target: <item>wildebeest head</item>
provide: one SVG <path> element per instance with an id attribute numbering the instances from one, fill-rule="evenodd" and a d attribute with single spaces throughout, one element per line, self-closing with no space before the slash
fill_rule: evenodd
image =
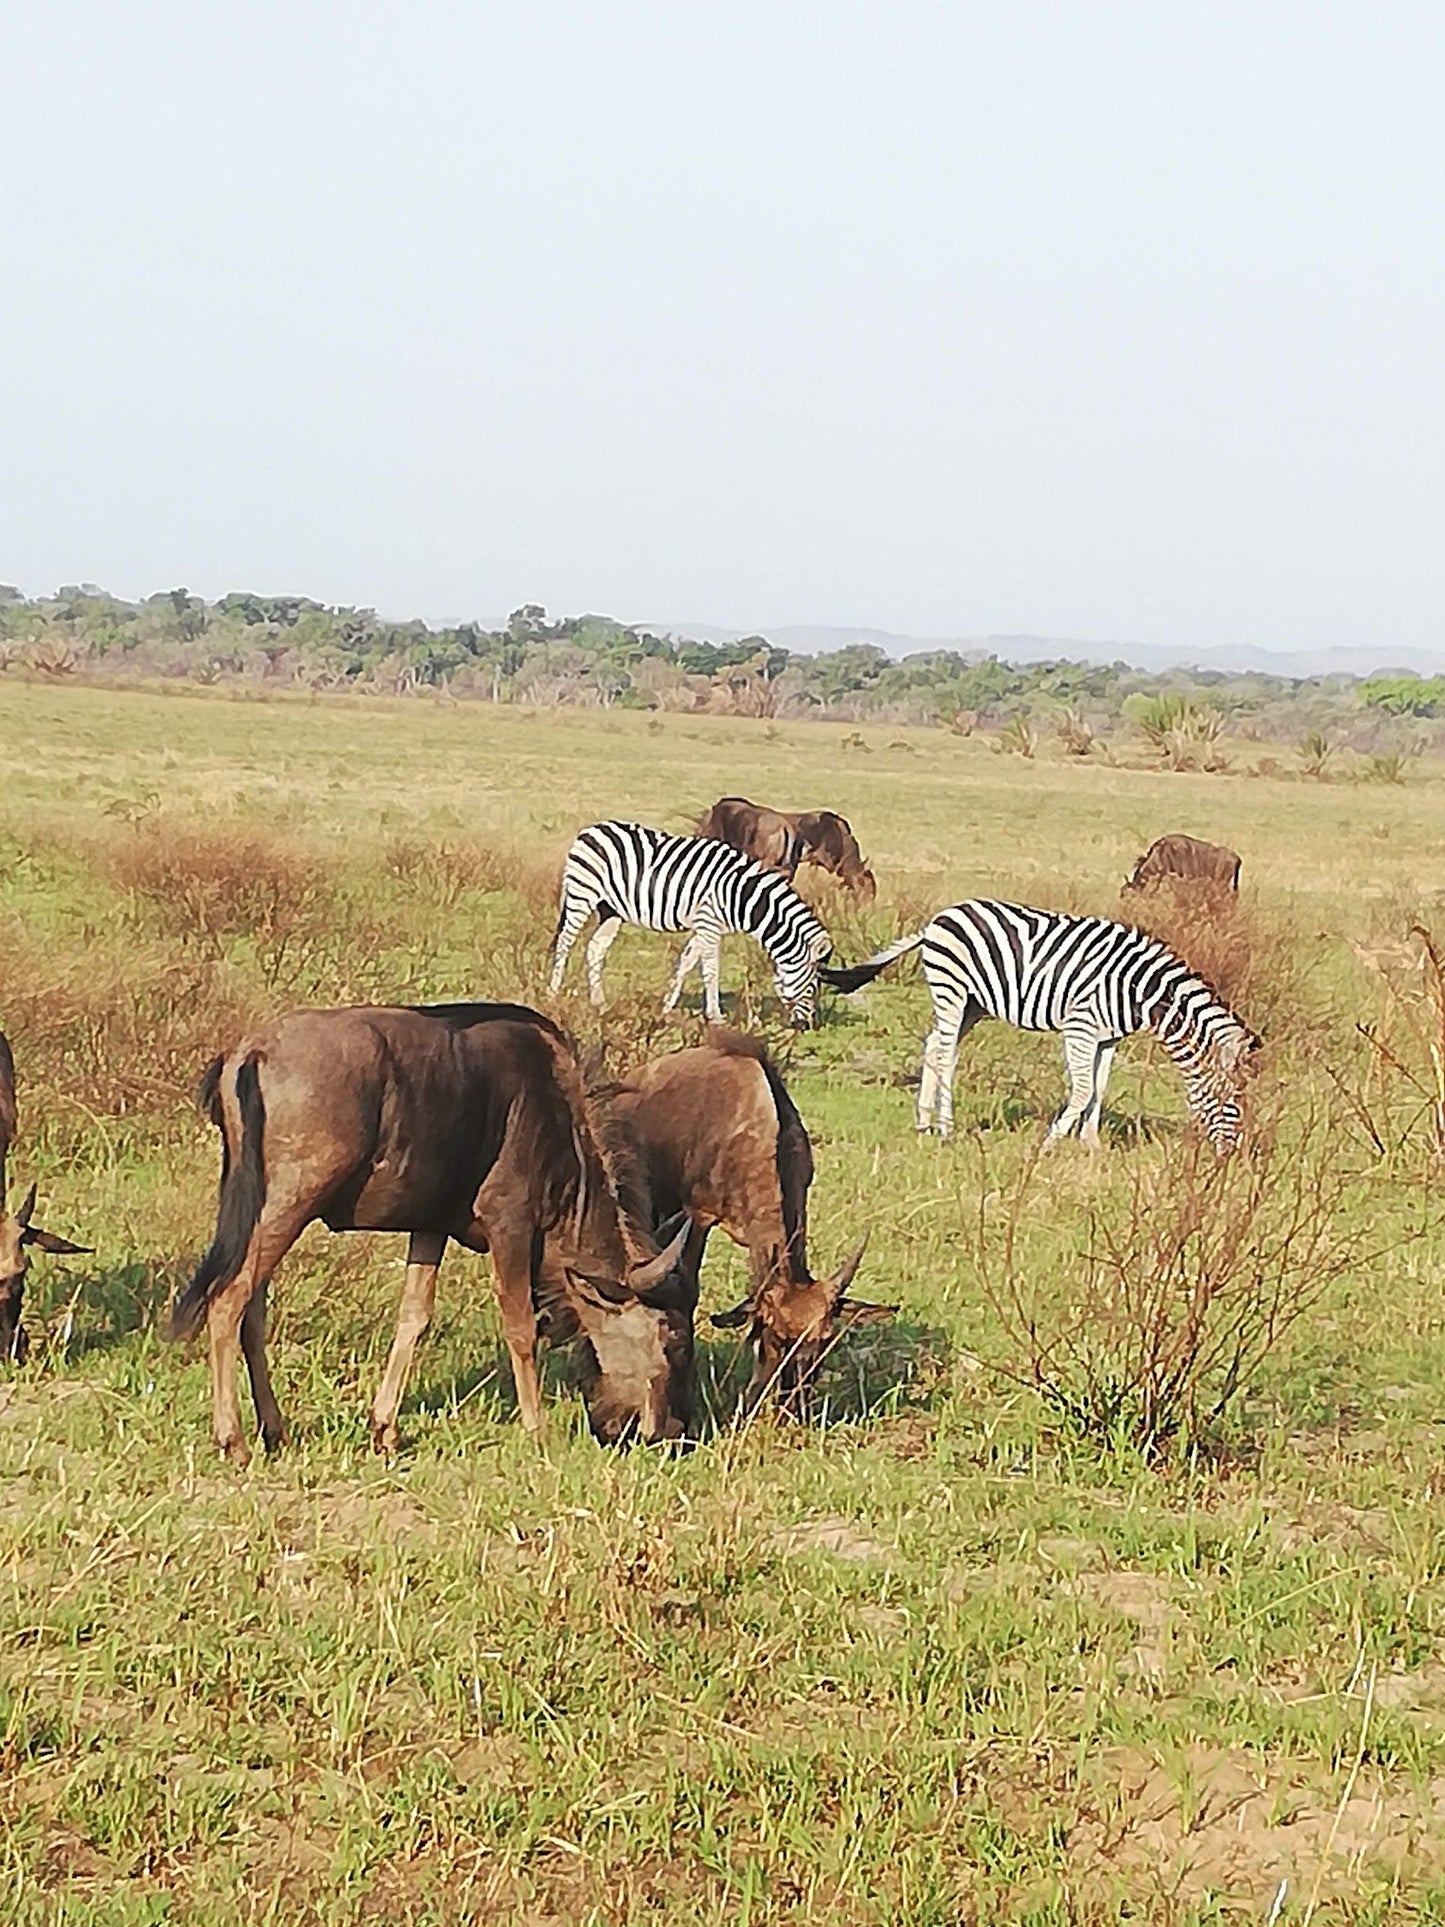
<path id="1" fill-rule="evenodd" d="M 602 1443 L 619 1443 L 633 1436 L 648 1444 L 686 1439 L 693 1427 L 693 1295 L 676 1271 L 691 1229 L 685 1214 L 679 1227 L 656 1255 L 632 1264 L 624 1282 L 590 1277 L 568 1265 L 571 1303 L 583 1338 L 581 1380 L 593 1434 Z"/>
<path id="2" fill-rule="evenodd" d="M 36 1187 L 33 1183 L 16 1213 L 7 1213 L 0 1198 L 0 1356 L 22 1363 L 28 1354 L 28 1337 L 21 1322 L 24 1286 L 28 1265 L 28 1251 L 31 1247 L 57 1255 L 79 1254 L 87 1249 L 31 1224 L 36 1198 Z"/>
<path id="3" fill-rule="evenodd" d="M 847 820 L 831 810 L 798 814 L 795 820 L 798 832 L 814 862 L 837 877 L 844 886 L 864 903 L 871 903 L 876 896 L 876 880 L 872 871 L 864 861 L 855 836 Z"/>
<path id="4" fill-rule="evenodd" d="M 750 1409 L 771 1388 L 776 1388 L 781 1406 L 799 1416 L 805 1413 L 809 1388 L 825 1355 L 843 1329 L 894 1317 L 896 1307 L 849 1300 L 847 1295 L 865 1251 L 866 1239 L 840 1268 L 824 1280 L 791 1281 L 781 1253 L 774 1253 L 770 1274 L 762 1285 L 729 1312 L 713 1315 L 712 1324 L 725 1330 L 750 1325 L 749 1342 L 753 1356 L 753 1370 L 745 1400 Z"/>

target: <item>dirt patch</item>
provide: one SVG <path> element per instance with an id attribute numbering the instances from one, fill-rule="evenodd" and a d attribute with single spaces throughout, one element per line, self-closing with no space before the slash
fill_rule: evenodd
<path id="1" fill-rule="evenodd" d="M 1367 1869 L 1429 1873 L 1445 1868 L 1445 1777 L 1406 1792 L 1369 1773 L 1360 1774 L 1348 1797 L 1305 1782 L 1300 1768 L 1288 1762 L 1268 1761 L 1243 1749 L 1192 1747 L 1164 1757 L 1122 1747 L 1101 1752 L 1088 1771 L 1101 1809 L 1074 1832 L 1073 1844 L 1115 1868 L 1149 1868 L 1164 1891 L 1187 1899 L 1210 1893 L 1260 1909 L 1270 1906 L 1285 1881 L 1293 1912 L 1303 1911 L 1317 1883 L 1321 1897 L 1340 1897 Z"/>
<path id="2" fill-rule="evenodd" d="M 1141 1679 L 1152 1681 L 1162 1679 L 1168 1664 L 1168 1634 L 1173 1614 L 1168 1583 L 1157 1575 L 1144 1571 L 1115 1570 L 1078 1574 L 1063 1581 L 1060 1588 L 1066 1596 L 1078 1597 L 1097 1607 L 1135 1623 L 1140 1633 L 1125 1664 Z"/>
<path id="3" fill-rule="evenodd" d="M 845 1560 L 866 1561 L 890 1557 L 895 1549 L 870 1537 L 853 1522 L 837 1517 L 828 1517 L 819 1520 L 804 1522 L 774 1534 L 771 1543 L 776 1549 L 790 1556 L 822 1550 Z"/>

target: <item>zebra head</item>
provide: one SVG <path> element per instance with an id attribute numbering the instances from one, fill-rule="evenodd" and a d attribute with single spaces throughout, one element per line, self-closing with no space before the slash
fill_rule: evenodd
<path id="1" fill-rule="evenodd" d="M 812 1028 L 816 1025 L 819 972 L 822 964 L 832 952 L 832 941 L 820 925 L 814 924 L 811 932 L 801 934 L 799 942 L 774 956 L 775 985 L 781 1001 L 788 1007 L 791 1024 L 798 1029 Z"/>
<path id="2" fill-rule="evenodd" d="M 1226 1022 L 1211 1025 L 1197 1040 L 1186 1056 L 1180 1052 L 1191 1112 L 1221 1157 L 1237 1148 L 1243 1135 L 1242 1097 L 1254 1054 L 1260 1047 L 1260 1039 L 1229 1014 Z"/>

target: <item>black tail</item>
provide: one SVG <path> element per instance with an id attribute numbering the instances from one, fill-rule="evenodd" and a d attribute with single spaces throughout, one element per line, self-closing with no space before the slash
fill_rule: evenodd
<path id="1" fill-rule="evenodd" d="M 876 979 L 887 966 L 888 960 L 877 962 L 871 962 L 845 968 L 823 968 L 820 973 L 822 980 L 843 992 L 853 992 Z"/>
<path id="2" fill-rule="evenodd" d="M 236 1091 L 241 1121 L 241 1135 L 234 1159 L 225 1140 L 219 1087 L 223 1061 L 217 1058 L 205 1072 L 199 1092 L 200 1106 L 223 1131 L 223 1168 L 216 1229 L 212 1242 L 185 1291 L 176 1299 L 170 1315 L 169 1336 L 183 1340 L 197 1329 L 212 1298 L 235 1278 L 240 1269 L 266 1197 L 262 1151 L 265 1115 L 256 1057 L 245 1058 L 236 1072 Z"/>

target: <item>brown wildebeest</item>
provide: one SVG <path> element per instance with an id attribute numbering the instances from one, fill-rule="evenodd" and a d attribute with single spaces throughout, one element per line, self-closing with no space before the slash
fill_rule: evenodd
<path id="1" fill-rule="evenodd" d="M 720 1327 L 750 1326 L 753 1371 L 747 1397 L 750 1406 L 771 1386 L 787 1405 L 799 1410 L 820 1360 L 842 1327 L 892 1316 L 894 1308 L 849 1301 L 846 1296 L 863 1254 L 863 1246 L 825 1281 L 812 1278 L 806 1252 L 808 1190 L 814 1173 L 809 1135 L 783 1080 L 759 1041 L 714 1029 L 706 1046 L 664 1056 L 609 1093 L 611 1108 L 624 1121 L 645 1161 L 654 1214 L 661 1219 L 685 1209 L 694 1223 L 684 1262 L 695 1297 L 708 1234 L 717 1225 L 749 1253 L 750 1290 L 737 1307 L 712 1319 Z"/>
<path id="2" fill-rule="evenodd" d="M 581 1376 L 594 1435 L 610 1443 L 636 1432 L 647 1442 L 684 1437 L 692 1419 L 692 1308 L 674 1271 L 689 1233 L 686 1224 L 661 1253 L 650 1238 L 645 1192 L 613 1159 L 596 1126 L 565 1038 L 547 1019 L 518 1005 L 409 1007 L 300 1011 L 257 1032 L 206 1070 L 200 1099 L 224 1137 L 216 1236 L 171 1316 L 174 1337 L 208 1322 L 216 1444 L 223 1456 L 245 1463 L 236 1382 L 237 1347 L 244 1352 L 263 1443 L 273 1450 L 285 1436 L 265 1357 L 266 1290 L 272 1271 L 306 1225 L 319 1218 L 333 1230 L 405 1230 L 411 1240 L 395 1340 L 370 1416 L 374 1443 L 386 1451 L 396 1444 L 396 1417 L 413 1354 L 432 1317 L 437 1272 L 447 1240 L 490 1253 L 523 1426 L 536 1433 L 542 1420 L 535 1350 L 540 1320 L 548 1338 L 584 1340 Z"/>
<path id="3" fill-rule="evenodd" d="M 1178 880 L 1211 888 L 1237 892 L 1241 863 L 1240 855 L 1231 850 L 1179 832 L 1156 839 L 1145 854 L 1137 860 L 1132 875 L 1124 884 L 1122 893 L 1139 892 L 1168 880 Z"/>
<path id="4" fill-rule="evenodd" d="M 833 811 L 785 812 L 754 804 L 742 797 L 725 797 L 716 802 L 698 824 L 696 834 L 725 842 L 753 859 L 793 880 L 800 863 L 811 863 L 838 877 L 839 881 L 865 903 L 874 900 L 877 882 L 871 869 L 864 863 L 856 838 L 847 820 Z"/>
<path id="5" fill-rule="evenodd" d="M 36 1187 L 33 1183 L 15 1214 L 6 1211 L 6 1162 L 17 1124 L 16 1088 L 13 1055 L 7 1039 L 0 1032 L 0 1355 L 22 1364 L 29 1353 L 29 1340 L 21 1321 L 24 1286 L 28 1268 L 27 1251 L 30 1247 L 56 1255 L 84 1254 L 89 1249 L 70 1242 L 31 1223 L 36 1197 Z"/>

